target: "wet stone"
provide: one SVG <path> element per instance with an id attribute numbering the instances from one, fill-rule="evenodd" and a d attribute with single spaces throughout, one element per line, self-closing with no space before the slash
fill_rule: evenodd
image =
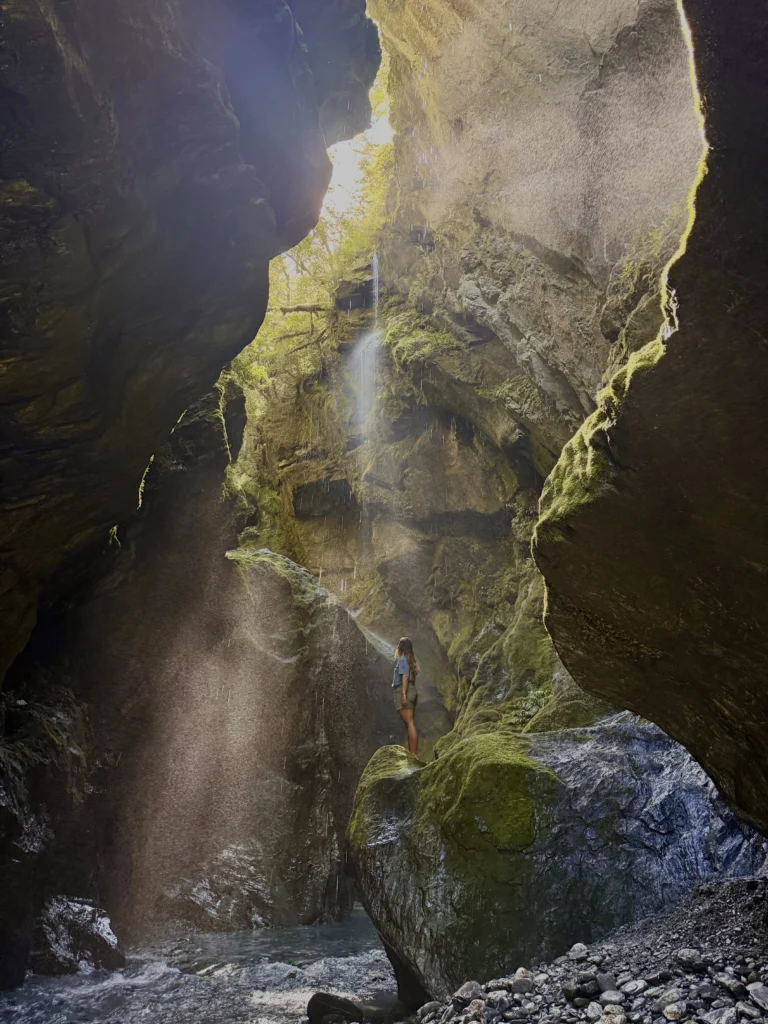
<path id="1" fill-rule="evenodd" d="M 768 986 L 760 982 L 752 982 L 747 987 L 749 998 L 762 1010 L 768 1012 Z"/>
<path id="2" fill-rule="evenodd" d="M 642 979 L 638 979 L 636 980 L 629 980 L 620 986 L 620 990 L 627 996 L 636 996 L 645 991 L 649 987 L 646 981 Z"/>
<path id="3" fill-rule="evenodd" d="M 600 1003 L 604 1006 L 622 1004 L 626 1001 L 626 997 L 621 992 L 614 990 L 608 990 L 602 992 L 600 996 Z"/>
<path id="4" fill-rule="evenodd" d="M 674 1003 L 680 1002 L 684 997 L 683 991 L 678 987 L 667 988 L 658 998 L 657 1005 L 659 1010 L 663 1011 L 668 1006 Z"/>
<path id="5" fill-rule="evenodd" d="M 600 992 L 616 991 L 618 988 L 617 982 L 615 976 L 611 974 L 602 972 L 597 974 L 596 979 Z"/>
<path id="6" fill-rule="evenodd" d="M 467 1004 L 471 1003 L 475 999 L 483 999 L 484 991 L 480 984 L 476 981 L 468 981 L 461 986 L 453 995 L 453 1000 L 460 1003 Z"/>
<path id="7" fill-rule="evenodd" d="M 701 971 L 706 970 L 706 963 L 702 958 L 700 950 L 692 948 L 680 948 L 676 954 L 676 960 L 685 970 L 696 971 Z"/>

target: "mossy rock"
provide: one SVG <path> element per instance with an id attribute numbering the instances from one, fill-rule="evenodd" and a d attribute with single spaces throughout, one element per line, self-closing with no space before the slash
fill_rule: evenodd
<path id="1" fill-rule="evenodd" d="M 592 941 L 616 926 L 662 908 L 705 878 L 754 871 L 762 861 L 761 843 L 750 831 L 741 829 L 690 756 L 654 726 L 623 712 L 593 727 L 516 735 L 495 731 L 458 738 L 444 755 L 426 766 L 398 747 L 381 748 L 367 766 L 358 789 L 348 834 L 364 902 L 393 957 L 402 992 L 415 983 L 436 998 L 445 998 L 468 977 L 484 981 L 563 952 L 576 941 Z"/>

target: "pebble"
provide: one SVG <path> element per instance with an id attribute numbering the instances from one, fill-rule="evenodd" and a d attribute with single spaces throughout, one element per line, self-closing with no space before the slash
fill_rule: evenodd
<path id="1" fill-rule="evenodd" d="M 761 1015 L 759 1010 L 754 1005 L 741 1001 L 737 1003 L 735 1008 L 738 1013 L 749 1020 L 755 1020 Z"/>
<path id="2" fill-rule="evenodd" d="M 659 1010 L 663 1011 L 665 1007 L 673 1003 L 679 1002 L 683 997 L 683 993 L 681 989 L 677 987 L 673 987 L 668 989 L 667 989 L 658 997 L 657 1004 Z"/>
<path id="3" fill-rule="evenodd" d="M 462 985 L 454 994 L 453 999 L 456 1001 L 469 1004 L 473 999 L 481 999 L 484 994 L 484 990 L 477 981 L 469 981 Z"/>
<path id="4" fill-rule="evenodd" d="M 671 1002 L 663 1008 L 663 1016 L 669 1021 L 676 1021 L 680 1020 L 686 1015 L 687 1005 L 685 1001 Z"/>
<path id="5" fill-rule="evenodd" d="M 754 982 L 746 986 L 750 997 L 753 1002 L 764 1011 L 768 1011 L 768 986 L 760 982 Z"/>
<path id="6" fill-rule="evenodd" d="M 535 986 L 534 976 L 533 973 L 521 967 L 516 972 L 511 984 L 511 989 L 514 993 L 525 994 L 532 992 Z"/>
<path id="7" fill-rule="evenodd" d="M 649 987 L 645 980 L 639 979 L 637 980 L 630 980 L 621 985 L 620 989 L 626 996 L 635 996 L 643 992 Z"/>
<path id="8" fill-rule="evenodd" d="M 622 1004 L 627 1000 L 624 994 L 615 990 L 602 991 L 599 998 L 601 1005 L 606 1006 L 613 1004 Z"/>
<path id="9" fill-rule="evenodd" d="M 685 969 L 695 971 L 701 971 L 706 970 L 706 964 L 702 958 L 700 950 L 692 948 L 682 948 L 677 951 L 676 958 L 679 964 Z"/>

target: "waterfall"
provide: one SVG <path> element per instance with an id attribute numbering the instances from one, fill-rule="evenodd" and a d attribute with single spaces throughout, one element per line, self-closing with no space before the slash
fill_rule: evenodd
<path id="1" fill-rule="evenodd" d="M 374 329 L 378 328 L 380 288 L 379 263 L 379 258 L 378 251 L 374 251 L 372 258 L 373 292 L 374 306 Z"/>
<path id="2" fill-rule="evenodd" d="M 357 399 L 356 420 L 364 437 L 368 436 L 367 420 L 373 408 L 377 390 L 377 373 L 380 343 L 379 319 L 380 285 L 379 256 L 375 250 L 371 258 L 372 273 L 372 287 L 374 318 L 372 329 L 361 336 L 355 347 L 352 359 L 352 365 L 357 385 Z"/>

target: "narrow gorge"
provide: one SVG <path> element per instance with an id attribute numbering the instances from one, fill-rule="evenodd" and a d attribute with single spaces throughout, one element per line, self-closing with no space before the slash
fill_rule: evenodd
<path id="1" fill-rule="evenodd" d="M 768 1021 L 768 771 L 765 750 L 767 480 L 762 441 L 768 383 L 764 163 L 768 12 L 695 0 L 484 0 L 71 0 L 8 0 L 0 5 L 1 438 L 0 443 L 0 1020 L 21 1024 L 343 1023 L 736 1024 Z M 395 649 L 408 636 L 416 652 L 418 755 L 409 752 Z"/>

